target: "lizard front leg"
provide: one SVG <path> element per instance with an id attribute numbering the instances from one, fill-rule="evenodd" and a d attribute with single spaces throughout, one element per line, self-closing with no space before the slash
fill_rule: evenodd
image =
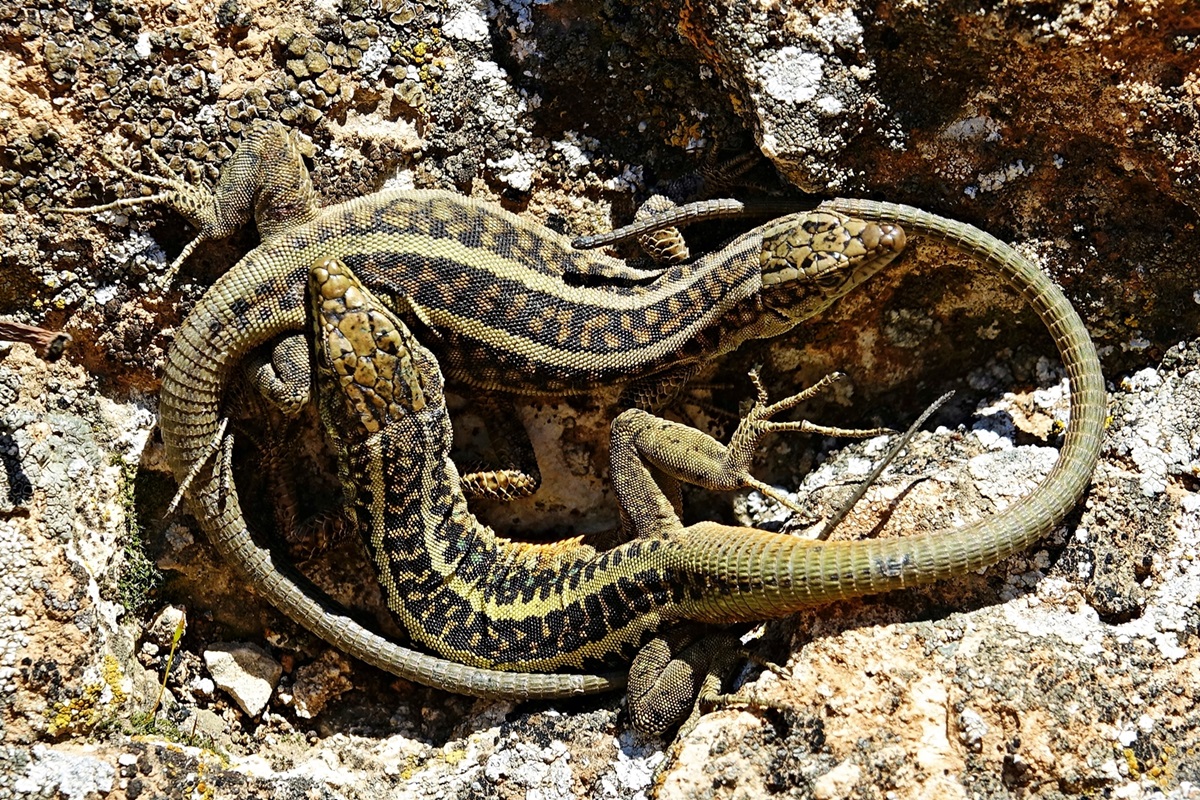
<path id="1" fill-rule="evenodd" d="M 303 335 L 291 334 L 280 338 L 265 348 L 257 350 L 247 357 L 245 365 L 246 378 L 270 404 L 288 417 L 295 417 L 310 400 L 312 392 L 311 361 L 308 343 Z"/>
<path id="2" fill-rule="evenodd" d="M 717 491 L 753 488 L 798 512 L 796 506 L 779 492 L 749 473 L 753 455 L 762 437 L 770 433 L 791 431 L 863 438 L 891 433 L 891 428 L 843 429 L 817 425 L 808 421 L 776 422 L 770 418 L 802 403 L 844 376 L 836 372 L 809 388 L 770 405 L 756 372 L 750 373 L 757 392 L 755 403 L 742 419 L 727 445 L 688 425 L 664 419 L 637 408 L 624 412 L 612 423 L 611 466 L 613 485 L 621 508 L 623 528 L 628 536 L 658 538 L 680 526 L 680 481 Z"/>
<path id="3" fill-rule="evenodd" d="M 120 199 L 110 203 L 76 208 L 59 207 L 52 210 L 60 213 L 85 214 L 162 203 L 176 211 L 197 229 L 196 235 L 167 268 L 171 276 L 199 244 L 227 237 L 254 218 L 260 237 L 264 242 L 315 217 L 318 212 L 318 199 L 301 156 L 297 139 L 279 124 L 265 123 L 253 129 L 222 169 L 218 188 L 212 191 L 186 183 L 173 173 L 160 156 L 152 150 L 145 151 L 161 175 L 141 173 L 105 155 L 105 160 L 121 174 L 159 190 L 151 195 Z"/>
<path id="4" fill-rule="evenodd" d="M 666 537 L 681 528 L 681 481 L 723 492 L 751 486 L 790 505 L 780 494 L 750 474 L 751 459 L 762 437 L 772 432 L 794 431 L 863 436 L 886 434 L 891 429 L 853 430 L 828 428 L 805 421 L 775 422 L 770 417 L 799 405 L 844 376 L 836 372 L 809 388 L 771 405 L 756 372 L 749 373 L 756 390 L 756 401 L 738 425 L 727 446 L 691 426 L 667 420 L 636 408 L 625 412 L 612 425 L 611 473 L 625 535 L 642 538 Z M 723 684 L 747 654 L 736 635 L 704 626 L 684 625 L 667 631 L 644 644 L 631 665 L 628 688 L 630 714 L 638 731 L 659 736 L 674 728 L 685 732 L 697 722 L 703 708 L 739 698 L 721 694 Z"/>

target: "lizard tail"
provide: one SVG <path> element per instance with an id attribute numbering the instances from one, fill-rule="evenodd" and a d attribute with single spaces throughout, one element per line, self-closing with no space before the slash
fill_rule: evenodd
<path id="1" fill-rule="evenodd" d="M 1048 276 L 1006 244 L 976 228 L 903 205 L 863 200 L 835 199 L 823 207 L 859 218 L 896 221 L 909 230 L 951 244 L 995 270 L 1028 301 L 1050 332 L 1068 373 L 1070 388 L 1070 418 L 1059 460 L 1035 490 L 994 517 L 951 530 L 912 537 L 856 542 L 809 542 L 772 533 L 705 523 L 690 527 L 675 554 L 674 568 L 684 581 L 698 587 L 729 587 L 727 591 L 695 591 L 679 606 L 686 618 L 713 621 L 751 620 L 783 615 L 809 604 L 876 593 L 952 577 L 987 566 L 1032 545 L 1062 520 L 1082 497 L 1098 459 L 1106 416 L 1105 386 L 1096 350 L 1080 317 Z"/>

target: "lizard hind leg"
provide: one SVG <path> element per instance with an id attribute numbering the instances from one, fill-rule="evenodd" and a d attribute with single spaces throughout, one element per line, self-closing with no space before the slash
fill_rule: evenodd
<path id="1" fill-rule="evenodd" d="M 647 642 L 636 655 L 630 669 L 628 692 L 629 711 L 635 728 L 647 736 L 661 736 L 676 728 L 684 735 L 695 725 L 702 713 L 700 700 L 718 697 L 726 678 L 741 661 L 742 646 L 739 639 L 728 632 L 715 633 L 701 626 L 689 625 L 675 628 Z"/>
<path id="2" fill-rule="evenodd" d="M 635 214 L 635 222 L 644 222 L 658 218 L 675 210 L 683 200 L 711 199 L 715 194 L 732 189 L 763 158 L 758 152 L 749 152 L 725 161 L 718 161 L 718 147 L 712 146 L 706 154 L 705 163 L 693 173 L 673 182 L 661 193 L 652 195 L 640 205 Z M 648 231 L 637 237 L 639 247 L 662 268 L 682 263 L 691 258 L 690 250 L 682 233 L 676 225 Z"/>
<path id="3" fill-rule="evenodd" d="M 102 156 L 118 173 L 159 191 L 148 196 L 120 199 L 111 203 L 78 208 L 54 208 L 58 213 L 85 214 L 162 203 L 182 215 L 198 231 L 168 267 L 168 280 L 199 244 L 229 236 L 253 218 L 261 238 L 265 242 L 313 219 L 319 212 L 318 200 L 302 158 L 300 141 L 277 123 L 261 123 L 252 127 L 231 159 L 222 168 L 220 182 L 215 191 L 187 183 L 178 177 L 158 154 L 147 147 L 147 157 L 162 175 L 139 173 L 107 153 Z"/>
<path id="4" fill-rule="evenodd" d="M 747 651 L 739 638 L 730 631 L 698 625 L 684 625 L 665 632 L 646 643 L 635 657 L 630 669 L 627 691 L 629 712 L 635 729 L 645 736 L 664 737 L 675 731 L 665 757 L 656 767 L 651 780 L 653 797 L 679 753 L 683 739 L 695 728 L 705 713 L 719 708 L 734 707 L 787 708 L 782 702 L 745 688 L 725 694 L 723 688 L 742 665 L 748 661 L 783 676 L 784 670 Z"/>
<path id="5" fill-rule="evenodd" d="M 489 392 L 474 398 L 473 409 L 483 422 L 494 453 L 494 461 L 479 463 L 461 473 L 461 486 L 468 497 L 513 500 L 531 496 L 541 485 L 541 475 L 536 456 L 528 434 L 512 406 Z"/>
<path id="6" fill-rule="evenodd" d="M 161 203 L 173 209 L 183 216 L 198 230 L 198 234 L 186 244 L 167 269 L 167 280 L 171 279 L 182 264 L 201 243 L 227 236 L 237 227 L 237 222 L 230 219 L 226 225 L 221 224 L 221 209 L 216 195 L 202 188 L 186 183 L 175 175 L 159 154 L 148 148 L 144 151 L 162 175 L 137 172 L 109 153 L 102 153 L 102 158 L 116 171 L 135 181 L 159 190 L 153 194 L 121 199 L 104 204 L 75 208 L 60 207 L 52 209 L 57 212 L 71 214 L 90 214 L 113 210 L 129 209 Z"/>
<path id="7" fill-rule="evenodd" d="M 212 194 L 201 188 L 186 183 L 173 173 L 162 157 L 148 148 L 145 153 L 163 175 L 138 172 L 127 165 L 108 152 L 101 152 L 101 158 L 115 170 L 134 181 L 161 190 L 154 194 L 120 199 L 107 203 L 81 207 L 55 207 L 50 210 L 57 213 L 84 215 L 154 204 L 161 202 L 177 210 L 190 220 L 196 219 L 202 221 L 215 214 L 215 201 Z"/>
<path id="8" fill-rule="evenodd" d="M 844 376 L 838 373 L 827 376 L 812 387 L 771 404 L 756 372 L 751 373 L 757 397 L 726 445 L 688 425 L 661 418 L 637 408 L 624 412 L 613 422 L 610 448 L 612 484 L 622 510 L 623 529 L 636 538 L 660 538 L 679 526 L 679 485 L 680 481 L 716 491 L 731 491 L 752 487 L 798 513 L 805 512 L 782 493 L 750 474 L 751 462 L 762 438 L 769 433 L 790 431 L 827 433 L 833 431 L 839 435 L 867 437 L 893 432 L 885 428 L 862 430 L 823 428 L 807 421 L 777 422 L 770 418 L 802 403 Z"/>
<path id="9" fill-rule="evenodd" d="M 646 232 L 638 237 L 638 244 L 648 257 L 663 268 L 685 262 L 691 258 L 690 250 L 680 230 L 675 225 Z M 653 195 L 640 206 L 635 215 L 635 221 L 641 221 L 677 207 L 676 203 L 664 195 Z"/>
<path id="10" fill-rule="evenodd" d="M 780 702 L 744 688 L 729 694 L 722 690 L 738 669 L 748 662 L 781 676 L 787 676 L 784 670 L 749 651 L 731 630 L 698 625 L 685 625 L 670 630 L 648 641 L 635 657 L 630 670 L 628 689 L 628 702 L 631 719 L 636 730 L 643 735 L 660 737 L 674 731 L 676 740 L 686 736 L 698 723 L 705 712 L 724 707 L 784 707 Z"/>

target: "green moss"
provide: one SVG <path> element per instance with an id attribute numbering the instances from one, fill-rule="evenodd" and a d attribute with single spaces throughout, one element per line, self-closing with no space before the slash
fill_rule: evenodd
<path id="1" fill-rule="evenodd" d="M 121 462 L 122 469 L 121 488 L 121 501 L 126 521 L 126 534 L 124 538 L 124 559 L 118 579 L 118 586 L 121 604 L 128 612 L 135 614 L 145 610 L 163 581 L 162 573 L 146 553 L 143 539 L 144 531 L 139 522 L 135 500 L 137 471 L 136 466 Z"/>

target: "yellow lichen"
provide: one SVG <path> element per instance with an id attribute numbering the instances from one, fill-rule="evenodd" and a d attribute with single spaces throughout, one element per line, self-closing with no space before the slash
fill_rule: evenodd
<path id="1" fill-rule="evenodd" d="M 1159 754 L 1159 763 L 1149 767 L 1143 775 L 1165 790 L 1169 790 L 1175 784 L 1175 762 L 1179 754 L 1177 748 L 1166 744 Z"/>
<path id="2" fill-rule="evenodd" d="M 404 764 L 399 770 L 398 775 L 402 780 L 407 781 L 412 779 L 416 773 L 418 768 L 418 762 L 416 758 L 410 755 L 406 759 Z"/>
<path id="3" fill-rule="evenodd" d="M 466 757 L 466 753 L 465 749 L 451 749 L 443 753 L 443 758 L 446 763 L 451 766 L 455 766 L 459 763 Z"/>
<path id="4" fill-rule="evenodd" d="M 129 697 L 122 687 L 124 676 L 119 662 L 112 654 L 105 654 L 100 667 L 100 682 L 90 682 L 84 685 L 77 697 L 52 704 L 46 713 L 48 734 L 58 736 L 68 733 L 82 733 L 90 730 L 111 716 L 110 709 L 124 704 Z"/>
<path id="5" fill-rule="evenodd" d="M 209 784 L 205 779 L 204 776 L 208 766 L 207 762 L 200 758 L 197 768 L 197 782 L 194 788 L 193 796 L 206 800 L 210 800 L 214 795 L 215 788 L 213 784 Z"/>
<path id="6" fill-rule="evenodd" d="M 1131 748 L 1125 748 L 1122 752 L 1128 769 L 1130 778 L 1136 780 L 1140 778 L 1140 768 L 1136 756 Z"/>
<path id="7" fill-rule="evenodd" d="M 88 683 L 82 690 L 78 696 L 69 700 L 56 702 L 47 711 L 47 732 L 52 736 L 58 736 L 65 733 L 85 731 L 95 726 L 100 721 L 102 709 L 100 703 L 104 690 L 104 684 Z"/>
<path id="8" fill-rule="evenodd" d="M 669 133 L 667 137 L 667 142 L 676 147 L 685 148 L 694 146 L 696 142 L 703 138 L 704 132 L 700 120 L 680 119 Z"/>
<path id="9" fill-rule="evenodd" d="M 103 660 L 101 668 L 101 674 L 111 693 L 111 705 L 118 706 L 123 705 L 128 698 L 122 686 L 124 676 L 119 662 L 112 654 L 106 654 Z"/>

